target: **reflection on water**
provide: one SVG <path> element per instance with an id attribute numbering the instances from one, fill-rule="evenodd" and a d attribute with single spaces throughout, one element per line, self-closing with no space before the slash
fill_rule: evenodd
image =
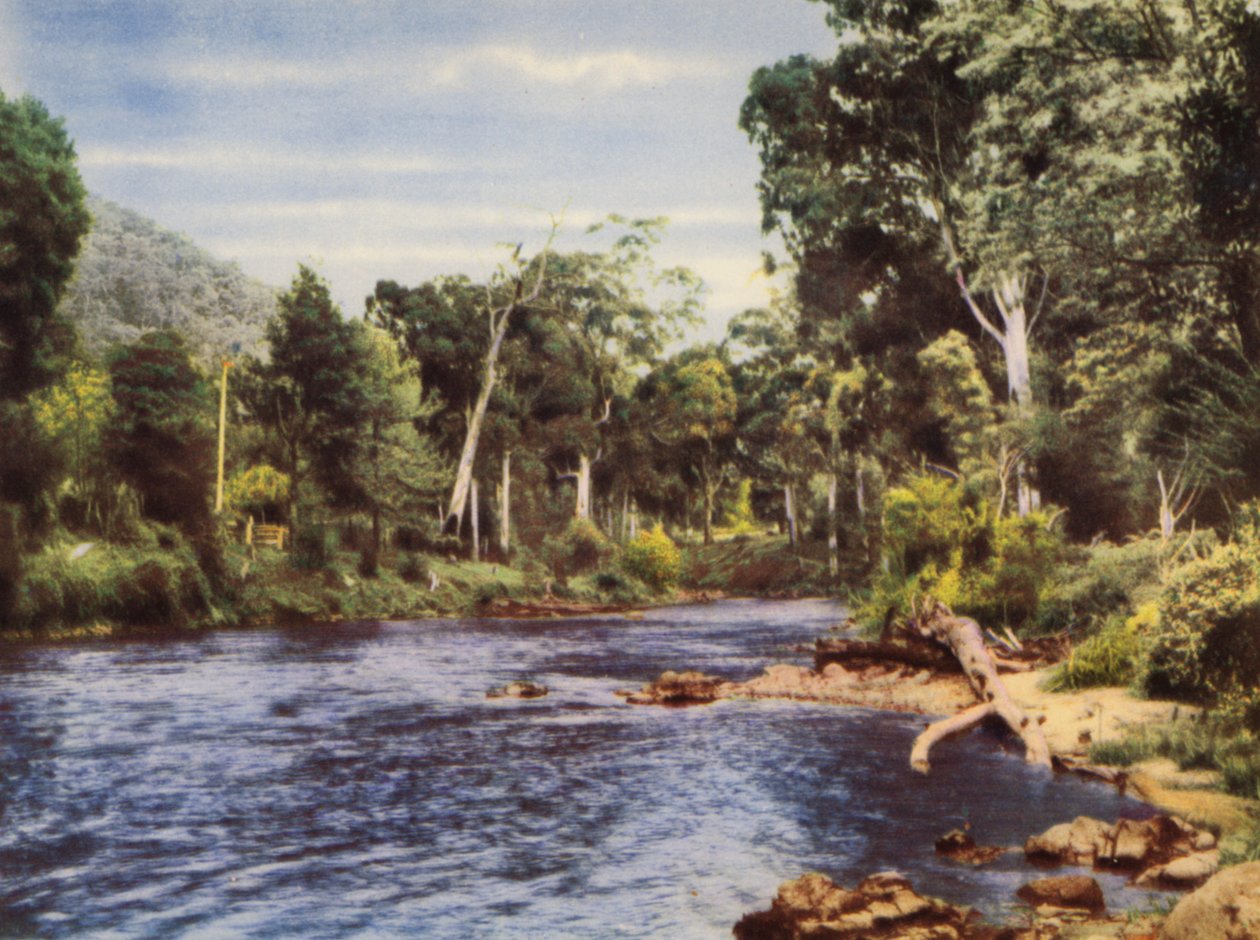
<path id="1" fill-rule="evenodd" d="M 1038 774 L 982 734 L 937 749 L 930 778 L 908 772 L 907 753 L 921 718 L 785 703 L 729 703 L 683 710 L 626 707 L 613 693 L 679 667 L 746 679 L 838 621 L 841 611 L 827 601 L 738 602 L 651 612 L 641 622 L 616 618 L 553 622 L 451 621 L 363 624 L 212 635 L 180 643 L 131 643 L 21 650 L 0 661 L 0 936 L 189 937 L 726 937 L 743 911 L 765 907 L 781 880 L 818 869 L 847 884 L 877 870 L 900 869 L 922 890 L 996 911 L 1026 876 L 1014 856 L 981 871 L 938 860 L 931 849 L 936 836 L 967 821 L 979 843 L 1018 844 L 1030 833 L 1083 813 L 1109 818 L 1145 810 L 1100 786 Z M 485 690 L 516 679 L 543 681 L 552 695 L 528 702 L 485 699 Z M 1107 881 L 1112 907 L 1141 904 L 1144 897 Z"/>

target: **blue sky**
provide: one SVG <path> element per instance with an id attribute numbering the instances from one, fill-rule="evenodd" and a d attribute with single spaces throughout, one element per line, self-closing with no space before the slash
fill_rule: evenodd
<path id="1" fill-rule="evenodd" d="M 799 0 L 649 0 L 628 4 L 557 0 L 0 0 L 0 86 L 7 95 L 30 93 L 67 121 L 89 189 L 180 231 L 268 283 L 286 286 L 300 261 L 317 265 L 348 314 L 358 315 L 378 278 L 414 284 L 439 274 L 485 275 L 504 257 L 500 242 L 542 246 L 552 213 L 566 211 L 561 247 L 595 246 L 581 232 L 610 212 L 672 219 L 660 262 L 690 265 L 709 283 L 710 336 L 736 311 L 765 301 L 766 282 L 755 275 L 762 249 L 777 247 L 759 236 L 756 153 L 736 125 L 752 70 L 800 51 L 824 56 L 836 46 L 820 4 Z"/>

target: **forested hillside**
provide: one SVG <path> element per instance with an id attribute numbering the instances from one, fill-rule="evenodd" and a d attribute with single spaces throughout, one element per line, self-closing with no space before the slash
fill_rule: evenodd
<path id="1" fill-rule="evenodd" d="M 274 313 L 277 291 L 245 276 L 234 263 L 220 261 L 185 236 L 165 229 L 135 212 L 91 195 L 86 203 L 93 222 L 75 264 L 75 273 L 60 304 L 60 312 L 74 323 L 87 350 L 98 355 L 113 345 L 132 342 L 148 330 L 172 329 L 184 336 L 197 359 L 209 362 L 230 351 L 260 352 L 264 325 Z"/>

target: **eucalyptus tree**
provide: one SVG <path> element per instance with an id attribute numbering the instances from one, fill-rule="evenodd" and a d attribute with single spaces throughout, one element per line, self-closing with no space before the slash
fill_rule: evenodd
<path id="1" fill-rule="evenodd" d="M 956 283 L 965 309 L 998 344 L 1004 357 L 1009 395 L 1023 413 L 1034 407 L 1028 338 L 1035 318 L 1028 299 L 1035 269 L 1024 257 L 1010 256 L 1005 264 L 979 265 L 967 252 L 960 230 L 969 220 L 961 195 L 969 185 L 974 159 L 972 131 L 980 114 L 983 90 L 963 73 L 965 47 L 943 48 L 925 30 L 949 5 L 905 0 L 829 0 L 828 20 L 840 37 L 835 59 L 824 63 L 801 55 L 756 72 L 741 114 L 741 125 L 759 149 L 762 166 L 760 189 L 764 229 L 781 231 L 800 270 L 801 301 L 834 315 L 879 303 L 881 290 L 896 289 L 893 270 L 912 258 L 927 259 Z M 1037 503 L 1037 492 L 1027 479 L 1021 487 L 1021 510 Z"/>
<path id="2" fill-rule="evenodd" d="M 551 248 L 559 223 L 553 219 L 551 233 L 542 251 L 532 260 L 521 257 L 522 244 L 518 244 L 512 256 L 482 288 L 475 288 L 465 278 L 437 282 L 410 293 L 391 283 L 378 284 L 374 297 L 368 299 L 369 315 L 394 333 L 424 369 L 426 347 L 434 346 L 441 354 L 442 367 L 458 376 L 465 417 L 465 426 L 443 530 L 457 534 L 463 526 L 483 422 L 498 379 L 500 351 L 515 315 L 538 298 L 547 282 Z M 474 322 L 484 316 L 484 335 L 473 329 Z M 463 346 L 463 354 L 456 354 L 453 348 Z M 475 348 L 477 356 L 466 354 Z"/>
<path id="3" fill-rule="evenodd" d="M 718 492 L 728 481 L 727 474 L 734 461 L 734 443 L 738 408 L 734 385 L 727 364 L 715 348 L 696 347 L 684 351 L 664 363 L 647 378 L 655 408 L 654 434 L 669 447 L 674 460 L 693 474 L 701 489 L 704 545 L 713 542 L 713 520 Z"/>
<path id="4" fill-rule="evenodd" d="M 657 269 L 651 251 L 661 241 L 665 219 L 628 219 L 615 215 L 588 231 L 597 235 L 611 228 L 615 235 L 611 248 L 600 252 L 574 252 L 558 256 L 553 260 L 551 284 L 536 306 L 556 322 L 546 347 L 556 371 L 547 394 L 545 432 L 551 439 L 554 460 L 566 461 L 558 476 L 575 481 L 575 517 L 590 519 L 593 507 L 592 468 L 607 454 L 618 429 L 625 430 L 637 377 L 657 360 L 670 342 L 680 340 L 684 327 L 695 322 L 704 286 L 692 271 L 682 268 Z"/>

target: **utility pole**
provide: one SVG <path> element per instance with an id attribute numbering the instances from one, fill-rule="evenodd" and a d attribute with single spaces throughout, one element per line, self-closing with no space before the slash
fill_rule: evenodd
<path id="1" fill-rule="evenodd" d="M 219 416 L 217 474 L 216 493 L 214 510 L 216 514 L 222 512 L 223 506 L 223 494 L 225 451 L 226 410 L 227 396 L 227 378 L 231 362 L 225 359 L 222 362 Z"/>

